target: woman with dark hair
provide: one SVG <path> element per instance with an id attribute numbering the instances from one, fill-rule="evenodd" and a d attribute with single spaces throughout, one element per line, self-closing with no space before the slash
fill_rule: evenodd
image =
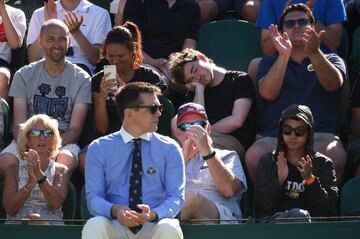
<path id="1" fill-rule="evenodd" d="M 141 34 L 136 24 L 126 21 L 123 25 L 114 27 L 107 35 L 103 47 L 102 54 L 111 64 L 116 66 L 116 80 L 111 80 L 107 79 L 108 75 L 104 75 L 104 71 L 101 71 L 92 77 L 92 92 L 95 120 L 95 125 L 98 137 L 119 130 L 121 126 L 121 121 L 116 110 L 114 96 L 117 89 L 129 82 L 141 81 L 150 83 L 159 87 L 163 93 L 167 88 L 166 84 L 158 73 L 151 69 L 141 66 L 143 57 L 142 52 Z M 79 154 L 79 167 L 81 172 L 84 171 L 86 151 L 87 147 Z"/>
<path id="2" fill-rule="evenodd" d="M 337 182 L 334 168 L 332 160 L 326 156 L 313 150 L 314 140 L 314 122 L 312 114 L 310 110 L 307 106 L 294 104 L 286 108 L 282 113 L 278 129 L 278 142 L 276 150 L 263 156 L 259 164 L 257 169 L 255 191 L 255 209 L 256 217 L 264 222 L 279 222 L 280 219 L 310 221 L 310 217 L 323 217 L 336 215 L 338 194 Z"/>

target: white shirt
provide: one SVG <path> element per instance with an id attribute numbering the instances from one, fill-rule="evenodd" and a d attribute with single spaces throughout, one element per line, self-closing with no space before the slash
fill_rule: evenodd
<path id="1" fill-rule="evenodd" d="M 80 28 L 81 31 L 91 44 L 102 44 L 107 34 L 111 29 L 111 20 L 108 11 L 98 6 L 93 4 L 86 0 L 81 0 L 79 4 L 73 12 L 75 12 L 77 16 L 83 15 L 83 22 Z M 40 9 L 35 10 L 30 20 L 29 29 L 27 37 L 27 44 L 28 46 L 34 43 L 38 37 L 40 33 L 41 26 L 45 21 L 44 11 L 44 7 L 38 8 Z M 70 46 L 73 47 L 74 55 L 72 56 L 68 56 L 67 59 L 71 62 L 75 64 L 85 64 L 94 74 L 95 67 L 87 58 L 74 38 L 72 36 L 70 37 L 71 41 Z M 57 13 L 57 18 L 63 20 L 64 20 L 66 12 L 62 5 L 60 1 L 56 1 Z"/>
<path id="2" fill-rule="evenodd" d="M 232 151 L 215 149 L 216 151 L 216 155 L 222 160 L 225 165 L 230 171 L 234 173 L 235 177 L 241 181 L 244 186 L 238 194 L 231 198 L 225 198 L 220 195 L 213 181 L 209 170 L 207 164 L 199 154 L 193 159 L 186 161 L 185 164 L 186 181 L 185 190 L 187 192 L 196 192 L 207 198 L 209 200 L 215 203 L 220 203 L 229 209 L 236 217 L 240 218 L 242 217 L 240 208 L 238 203 L 240 202 L 242 195 L 247 189 L 247 184 L 244 172 L 241 164 L 240 159 L 236 152 Z"/>
<path id="3" fill-rule="evenodd" d="M 16 30 L 21 37 L 22 40 L 25 36 L 26 28 L 26 20 L 24 12 L 22 10 L 6 5 L 6 10 Z M 7 41 L 4 30 L 3 25 L 2 17 L 0 15 L 0 58 L 10 63 L 11 59 L 11 48 Z"/>

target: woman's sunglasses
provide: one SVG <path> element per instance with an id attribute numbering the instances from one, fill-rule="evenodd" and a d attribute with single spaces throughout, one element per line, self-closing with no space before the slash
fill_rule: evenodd
<path id="1" fill-rule="evenodd" d="M 153 104 L 155 105 L 144 105 L 132 106 L 128 108 L 137 108 L 137 109 L 141 108 L 145 108 L 149 109 L 149 110 L 151 114 L 155 114 L 158 110 L 161 112 L 163 112 L 163 105 L 161 104 L 157 105 Z"/>
<path id="2" fill-rule="evenodd" d="M 290 135 L 294 132 L 297 137 L 301 137 L 305 135 L 307 131 L 307 127 L 305 126 L 299 126 L 294 128 L 290 126 L 286 125 L 284 125 L 281 127 L 281 131 L 283 135 Z"/>
<path id="3" fill-rule="evenodd" d="M 181 131 L 185 131 L 192 125 L 196 125 L 200 126 L 204 128 L 206 126 L 207 122 L 208 121 L 196 121 L 194 122 L 185 122 L 178 125 L 177 126 Z"/>
<path id="4" fill-rule="evenodd" d="M 51 137 L 53 135 L 53 131 L 49 129 L 41 130 L 37 129 L 33 129 L 29 131 L 27 135 L 33 137 L 40 137 L 38 136 L 43 135 L 45 137 Z"/>

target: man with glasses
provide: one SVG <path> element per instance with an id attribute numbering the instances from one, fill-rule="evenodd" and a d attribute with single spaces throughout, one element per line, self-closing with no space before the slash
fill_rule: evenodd
<path id="1" fill-rule="evenodd" d="M 279 26 L 271 25 L 270 29 L 272 39 L 279 53 L 263 57 L 259 67 L 256 79 L 258 86 L 258 92 L 262 99 L 262 106 L 260 114 L 260 129 L 259 134 L 263 137 L 254 143 L 246 153 L 245 158 L 250 178 L 255 181 L 255 173 L 260 157 L 276 148 L 277 136 L 276 132 L 277 124 L 283 110 L 292 103 L 308 105 L 314 114 L 315 124 L 314 149 L 332 158 L 339 181 L 341 181 L 346 161 L 346 154 L 340 140 L 335 134 L 340 125 L 340 89 L 346 77 L 346 68 L 342 59 L 335 54 L 324 54 L 319 47 L 324 31 L 317 33 L 315 29 L 315 19 L 310 9 L 305 4 L 296 4 L 287 7 L 280 19 Z"/>
<path id="2" fill-rule="evenodd" d="M 90 213 L 95 216 L 85 223 L 81 238 L 153 238 L 171 239 L 183 238 L 182 232 L 177 219 L 173 219 L 183 207 L 185 182 L 184 163 L 181 150 L 173 139 L 156 133 L 162 108 L 157 96 L 160 92 L 159 88 L 148 83 L 142 82 L 135 82 L 127 84 L 119 89 L 114 97 L 122 124 L 121 130 L 95 140 L 91 143 L 88 149 L 85 167 L 86 196 Z"/>
<path id="3" fill-rule="evenodd" d="M 278 141 L 276 150 L 263 156 L 259 165 L 256 176 L 255 197 L 254 203 L 256 217 L 263 222 L 311 221 L 309 217 L 316 217 L 335 216 L 337 213 L 337 205 L 338 193 L 337 182 L 332 160 L 319 152 L 315 152 L 313 148 L 314 141 L 314 122 L 312 113 L 307 106 L 294 104 L 286 108 L 283 112 L 279 122 L 278 131 Z"/>
<path id="4" fill-rule="evenodd" d="M 195 103 L 188 103 L 181 106 L 178 110 L 177 117 L 173 120 L 172 129 L 173 133 L 182 147 L 185 162 L 186 182 L 185 205 L 181 212 L 181 219 L 198 223 L 238 223 L 242 216 L 239 205 L 242 195 L 247 189 L 247 184 L 245 176 L 238 154 L 234 151 L 222 150 L 214 148 L 210 136 L 211 127 L 203 106 Z"/>
<path id="5" fill-rule="evenodd" d="M 179 84 L 185 85 L 188 90 L 187 100 L 203 105 L 207 112 L 212 128 L 211 136 L 216 147 L 223 149 L 234 150 L 242 157 L 245 151 L 252 143 L 255 139 L 256 129 L 256 122 L 255 91 L 252 83 L 246 72 L 236 71 L 230 71 L 218 66 L 201 52 L 187 48 L 178 53 L 171 54 L 169 62 L 170 70 L 173 79 Z"/>
<path id="6" fill-rule="evenodd" d="M 317 32 L 325 30 L 322 39 L 321 49 L 327 53 L 332 52 L 336 52 L 340 45 L 341 39 L 342 22 L 347 20 L 345 8 L 342 0 L 323 0 L 319 1 L 313 0 L 268 0 L 263 2 L 258 17 L 255 24 L 261 29 L 261 44 L 264 54 L 274 54 L 277 50 L 271 38 L 271 30 L 269 30 L 270 24 L 279 25 L 279 20 L 281 15 L 288 5 L 302 3 L 306 4 L 313 13 L 316 20 L 314 26 Z"/>

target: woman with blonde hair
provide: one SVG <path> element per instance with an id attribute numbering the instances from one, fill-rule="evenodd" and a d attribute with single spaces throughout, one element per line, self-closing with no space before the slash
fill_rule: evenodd
<path id="1" fill-rule="evenodd" d="M 40 219 L 33 222 L 45 224 L 63 224 L 63 215 L 61 207 L 67 196 L 69 175 L 66 167 L 55 162 L 55 159 L 61 146 L 61 140 L 57 121 L 44 114 L 39 114 L 31 117 L 24 123 L 20 124 L 17 140 L 20 158 L 19 163 L 9 168 L 5 174 L 3 197 L 3 205 L 7 214 L 7 221 L 10 223 L 24 218 L 35 219 Z"/>

